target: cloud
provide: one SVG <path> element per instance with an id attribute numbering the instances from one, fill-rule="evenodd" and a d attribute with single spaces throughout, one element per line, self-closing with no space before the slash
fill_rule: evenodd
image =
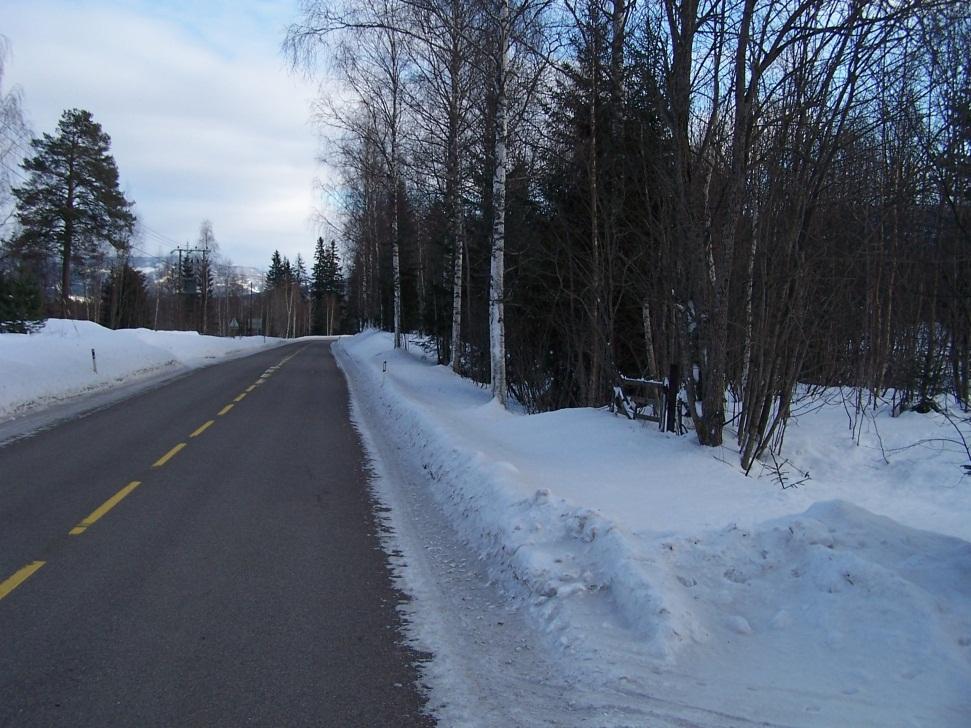
<path id="1" fill-rule="evenodd" d="M 123 185 L 145 227 L 180 243 L 195 238 L 202 218 L 210 218 L 224 254 L 239 264 L 265 266 L 274 248 L 287 255 L 310 255 L 315 232 L 309 219 L 318 200 L 313 183 L 320 171 L 315 160 L 319 142 L 309 119 L 315 85 L 288 72 L 278 50 L 285 25 L 297 8 L 289 2 L 205 3 L 70 2 L 66 0 L 35 0 L 7 5 L 3 31 L 14 46 L 8 80 L 24 87 L 26 109 L 37 133 L 53 130 L 64 108 L 87 108 L 110 136 Z M 141 247 L 153 252 L 165 243 L 153 234 Z"/>

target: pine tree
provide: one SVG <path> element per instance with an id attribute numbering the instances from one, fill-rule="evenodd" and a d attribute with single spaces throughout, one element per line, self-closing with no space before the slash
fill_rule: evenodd
<path id="1" fill-rule="evenodd" d="M 63 112 L 55 135 L 46 134 L 30 143 L 36 155 L 24 161 L 23 167 L 31 176 L 23 186 L 12 190 L 17 202 L 16 218 L 22 230 L 13 243 L 13 252 L 27 258 L 30 254 L 58 258 L 61 270 L 60 294 L 62 314 L 67 316 L 72 277 L 72 266 L 89 264 L 101 257 L 105 244 L 122 251 L 128 244 L 135 220 L 131 203 L 119 189 L 117 165 L 109 153 L 110 139 L 88 111 L 75 109 Z"/>

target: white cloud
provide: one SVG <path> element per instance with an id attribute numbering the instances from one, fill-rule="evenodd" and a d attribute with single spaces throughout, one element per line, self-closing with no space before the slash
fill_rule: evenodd
<path id="1" fill-rule="evenodd" d="M 87 108 L 110 136 L 124 187 L 144 225 L 176 241 L 194 240 L 202 218 L 211 219 L 223 253 L 239 264 L 266 266 L 273 249 L 309 258 L 316 233 L 309 219 L 319 202 L 312 180 L 321 173 L 315 161 L 317 135 L 308 121 L 316 86 L 288 73 L 278 50 L 284 28 L 297 4 L 270 0 L 248 3 L 171 3 L 71 2 L 67 0 L 19 0 L 7 5 L 2 31 L 14 46 L 8 79 L 23 86 L 26 107 L 36 133 L 52 131 L 64 108 Z M 147 236 L 143 248 L 154 253 L 164 243 Z"/>

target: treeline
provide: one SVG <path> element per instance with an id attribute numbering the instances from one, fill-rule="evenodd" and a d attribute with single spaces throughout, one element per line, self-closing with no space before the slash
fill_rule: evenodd
<path id="1" fill-rule="evenodd" d="M 287 338 L 310 335 L 333 335 L 341 332 L 346 325 L 343 301 L 343 284 L 336 242 L 326 245 L 321 237 L 317 239 L 313 269 L 309 274 L 300 253 L 293 263 L 274 250 L 267 273 L 247 279 L 235 265 L 220 256 L 210 221 L 203 221 L 197 247 L 188 246 L 165 258 L 154 258 L 150 275 L 134 268 L 124 254 L 117 257 L 113 266 L 91 281 L 92 294 L 76 300 L 77 318 L 89 318 L 111 328 L 151 328 L 165 330 L 194 330 L 206 335 L 229 336 L 263 335 Z"/>
<path id="2" fill-rule="evenodd" d="M 746 469 L 768 447 L 779 443 L 798 383 L 850 386 L 874 395 L 893 387 L 901 404 L 915 406 L 947 391 L 968 406 L 971 321 L 971 24 L 966 3 L 811 0 L 691 0 L 544 2 L 533 0 L 367 0 L 341 5 L 309 1 L 285 41 L 295 63 L 311 65 L 323 58 L 344 79 L 338 100 L 321 102 L 322 117 L 333 130 L 331 156 L 342 171 L 349 311 L 357 325 L 421 331 L 433 341 L 440 361 L 491 387 L 502 402 L 510 392 L 531 411 L 607 404 L 621 376 L 655 379 L 677 374 L 688 415 L 702 444 L 720 446 L 730 426 Z"/>
<path id="3" fill-rule="evenodd" d="M 264 314 L 268 333 L 275 336 L 288 337 L 310 335 L 335 335 L 345 330 L 344 288 L 340 260 L 334 240 L 328 245 L 319 237 L 315 247 L 313 268 L 309 275 L 302 257 L 299 253 L 294 262 L 274 251 L 267 274 L 263 298 Z"/>
<path id="4" fill-rule="evenodd" d="M 313 272 L 309 275 L 299 254 L 293 265 L 275 251 L 266 280 L 246 280 L 229 260 L 221 256 L 211 221 L 203 220 L 195 244 L 178 245 L 167 257 L 149 256 L 135 247 L 139 231 L 133 203 L 119 191 L 117 166 L 110 152 L 110 139 L 88 111 L 73 109 L 64 112 L 55 131 L 27 142 L 7 136 L 0 127 L 0 138 L 10 143 L 2 160 L 7 171 L 16 171 L 16 185 L 9 176 L 0 181 L 0 191 L 9 191 L 11 212 L 0 241 L 0 332 L 29 333 L 47 316 L 94 320 L 111 328 L 147 328 L 197 331 L 202 334 L 226 336 L 263 334 L 284 337 L 337 333 L 343 325 L 343 286 L 336 244 L 317 239 Z M 24 152 L 19 172 L 7 162 L 17 149 Z"/>

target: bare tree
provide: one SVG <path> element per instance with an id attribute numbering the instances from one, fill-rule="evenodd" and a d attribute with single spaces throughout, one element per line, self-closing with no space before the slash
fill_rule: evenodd
<path id="1" fill-rule="evenodd" d="M 5 234 L 12 218 L 14 207 L 11 186 L 15 181 L 17 162 L 31 153 L 29 145 L 30 129 L 24 118 L 21 90 L 17 87 L 5 90 L 3 86 L 5 65 L 10 53 L 10 47 L 6 38 L 0 34 L 0 238 Z"/>
<path id="2" fill-rule="evenodd" d="M 336 34 L 335 60 L 345 82 L 355 96 L 361 113 L 358 117 L 349 117 L 344 109 L 330 105 L 332 119 L 345 128 L 354 118 L 356 133 L 366 136 L 383 159 L 386 169 L 388 195 L 390 199 L 394 348 L 402 347 L 400 239 L 400 197 L 402 190 L 401 159 L 401 137 L 404 112 L 404 85 L 408 56 L 406 49 L 407 38 L 400 31 L 403 6 L 399 0 L 370 0 L 343 11 L 335 10 L 327 3 L 316 1 L 304 3 L 302 22 L 289 28 L 284 45 L 295 65 L 312 65 L 318 51 Z"/>

